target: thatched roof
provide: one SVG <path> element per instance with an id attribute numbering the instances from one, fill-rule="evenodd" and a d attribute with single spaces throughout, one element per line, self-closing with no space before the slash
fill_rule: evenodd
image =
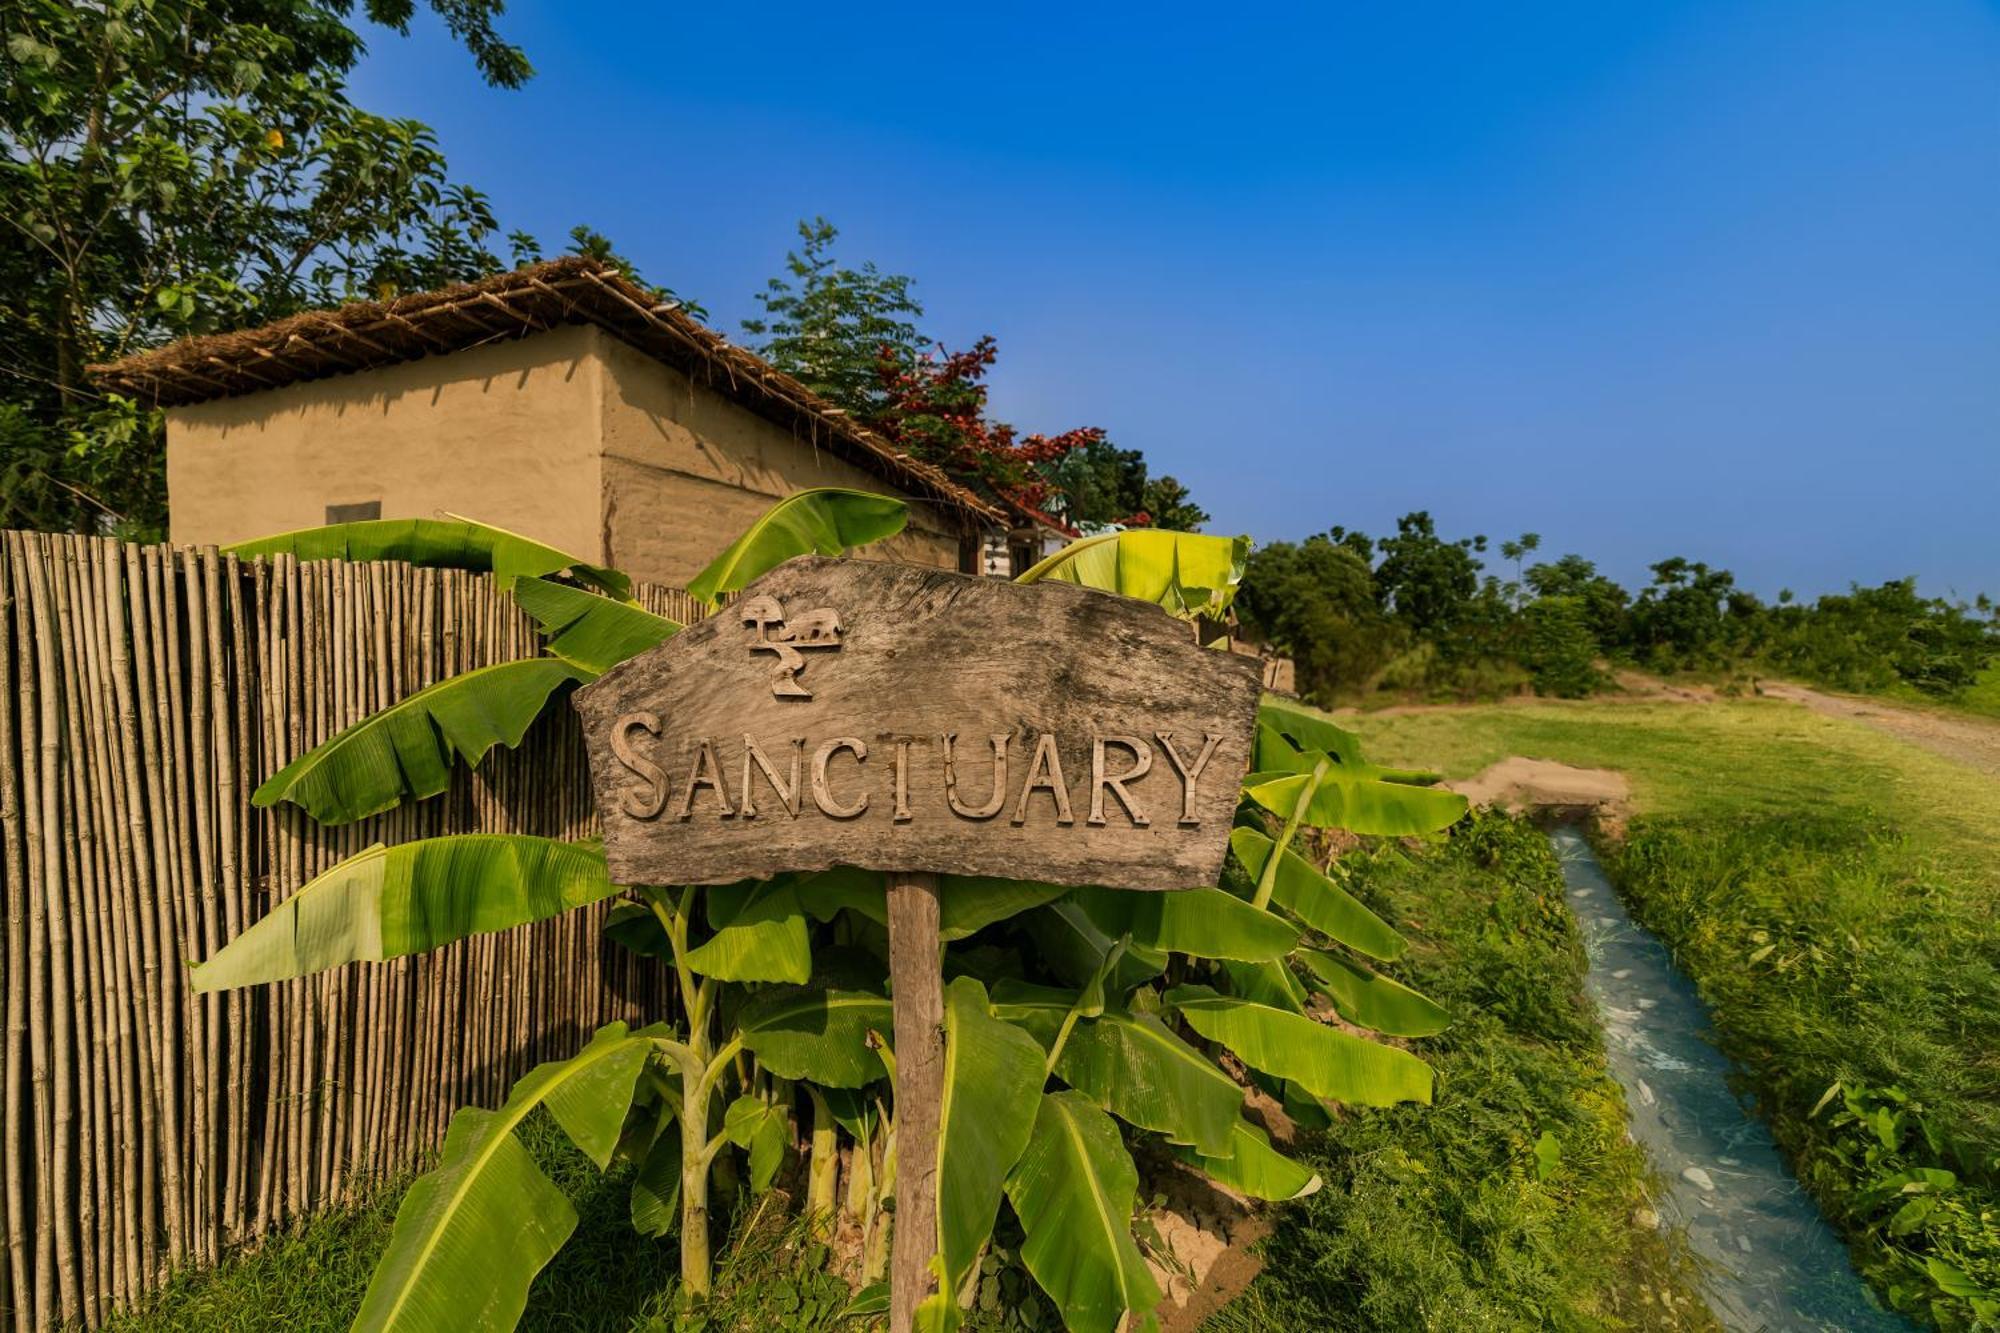
<path id="1" fill-rule="evenodd" d="M 331 310 L 306 312 L 253 329 L 188 339 L 89 370 L 102 387 L 156 406 L 183 405 L 405 362 L 513 339 L 565 325 L 591 324 L 792 432 L 911 493 L 934 500 L 976 522 L 1006 522 L 1005 514 L 933 465 L 911 457 L 781 371 L 703 326 L 672 303 L 663 303 L 600 260 L 571 257 L 504 272 L 474 283 L 377 302 L 353 302 Z"/>

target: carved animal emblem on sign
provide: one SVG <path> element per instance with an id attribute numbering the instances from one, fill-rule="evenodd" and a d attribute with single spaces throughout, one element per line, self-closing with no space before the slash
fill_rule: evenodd
<path id="1" fill-rule="evenodd" d="M 803 613 L 789 623 L 781 600 L 770 596 L 758 596 L 745 600 L 738 610 L 743 623 L 752 629 L 750 648 L 751 653 L 770 652 L 778 658 L 772 681 L 773 697 L 811 699 L 811 692 L 798 682 L 797 676 L 808 664 L 801 650 L 840 649 L 842 628 L 837 611 L 826 607 Z"/>

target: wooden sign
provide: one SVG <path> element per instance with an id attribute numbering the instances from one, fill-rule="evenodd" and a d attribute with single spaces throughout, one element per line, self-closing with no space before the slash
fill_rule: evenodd
<path id="1" fill-rule="evenodd" d="M 1249 765 L 1260 678 L 1255 660 L 1197 646 L 1188 627 L 1154 606 L 1062 583 L 1024 585 L 879 562 L 800 557 L 768 573 L 727 607 L 577 692 L 611 875 L 619 883 L 714 884 L 839 864 L 1158 890 L 1213 885 L 1219 877 L 1241 780 Z"/>

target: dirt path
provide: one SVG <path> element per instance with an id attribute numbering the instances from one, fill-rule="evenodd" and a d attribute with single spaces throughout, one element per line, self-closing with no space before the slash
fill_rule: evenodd
<path id="1" fill-rule="evenodd" d="M 1763 681 L 1758 690 L 1765 697 L 1795 702 L 1819 714 L 1857 721 L 1923 749 L 1967 765 L 1993 777 L 2000 777 L 2000 723 L 1976 717 L 1946 715 L 1896 705 L 1885 701 L 1827 694 L 1801 685 Z"/>

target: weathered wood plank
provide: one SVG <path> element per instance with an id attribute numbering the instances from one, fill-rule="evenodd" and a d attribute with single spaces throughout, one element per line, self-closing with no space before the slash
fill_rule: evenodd
<path id="1" fill-rule="evenodd" d="M 608 673 L 576 694 L 613 878 L 630 883 L 715 883 L 838 864 L 1164 890 L 1216 883 L 1241 780 L 1248 767 L 1260 679 L 1254 661 L 1198 647 L 1187 628 L 1154 606 L 1064 584 L 1019 585 L 885 563 L 801 557 L 762 577 L 733 606 Z"/>

